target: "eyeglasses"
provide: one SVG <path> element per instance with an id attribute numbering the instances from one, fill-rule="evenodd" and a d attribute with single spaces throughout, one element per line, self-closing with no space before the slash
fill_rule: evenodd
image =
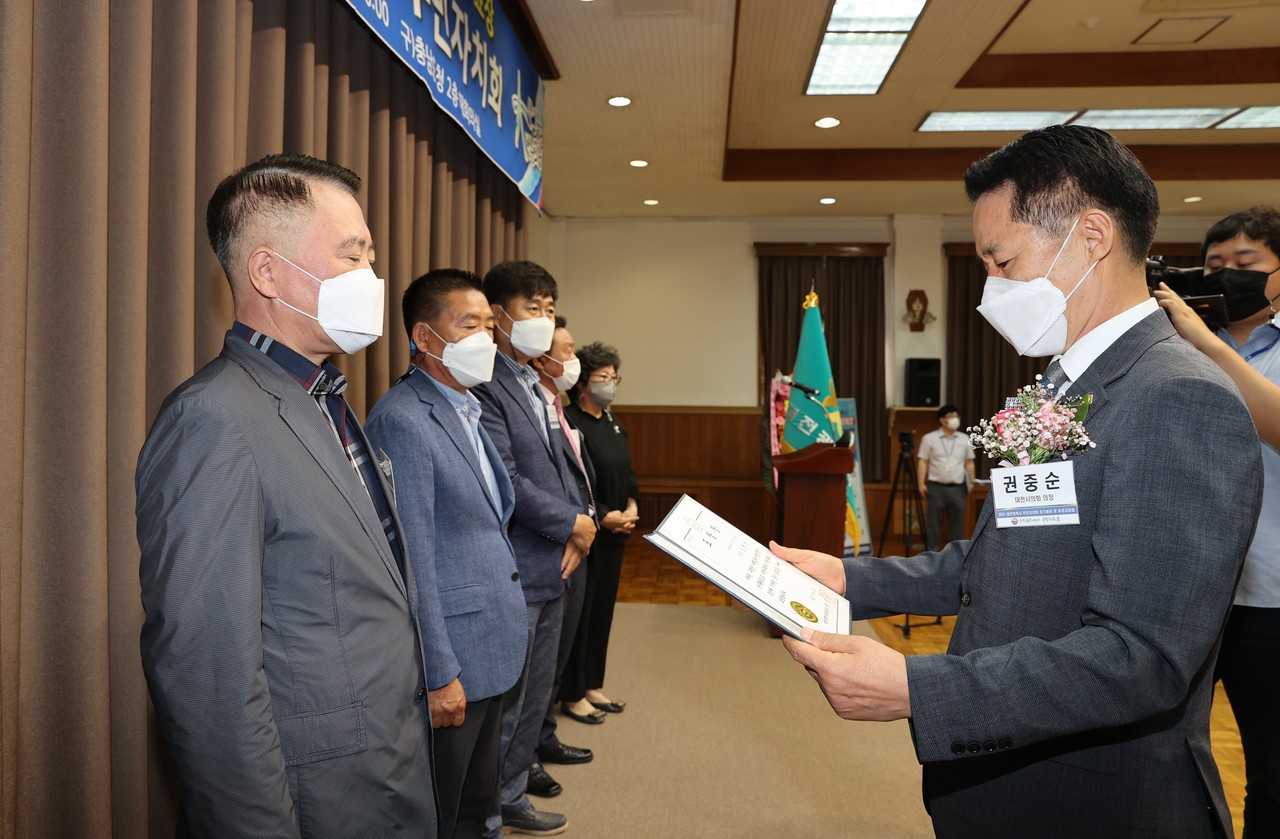
<path id="1" fill-rule="evenodd" d="M 596 382 L 603 383 L 612 382 L 616 385 L 620 385 L 623 379 L 619 376 L 608 377 L 608 376 L 601 377 L 591 376 L 588 380 L 592 382 Z"/>

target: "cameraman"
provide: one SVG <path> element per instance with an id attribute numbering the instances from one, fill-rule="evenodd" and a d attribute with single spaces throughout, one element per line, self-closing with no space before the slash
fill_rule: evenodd
<path id="1" fill-rule="evenodd" d="M 1207 232 L 1202 249 L 1204 268 L 1201 293 L 1224 295 L 1229 322 L 1214 333 L 1164 282 L 1153 293 L 1181 335 L 1231 376 L 1241 390 L 1263 443 L 1264 495 L 1258 525 L 1246 559 L 1218 659 L 1215 677 L 1221 678 L 1238 723 L 1246 762 L 1245 837 L 1280 836 L 1280 716 L 1274 709 L 1280 694 L 1280 406 L 1280 322 L 1274 304 L 1280 296 L 1280 212 L 1271 207 L 1256 207 L 1229 215 Z"/>

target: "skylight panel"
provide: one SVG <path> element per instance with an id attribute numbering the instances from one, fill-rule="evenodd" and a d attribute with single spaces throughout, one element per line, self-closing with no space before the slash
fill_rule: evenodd
<path id="1" fill-rule="evenodd" d="M 1238 108 L 1222 108 L 1117 109 L 1095 109 L 1087 111 L 1075 120 L 1074 124 L 1086 125 L 1106 130 L 1202 129 L 1210 127 L 1236 112 Z"/>
<path id="2" fill-rule="evenodd" d="M 1079 112 L 1073 110 L 1061 111 L 945 111 L 931 112 L 916 131 L 922 132 L 1029 131 L 1067 122 Z"/>

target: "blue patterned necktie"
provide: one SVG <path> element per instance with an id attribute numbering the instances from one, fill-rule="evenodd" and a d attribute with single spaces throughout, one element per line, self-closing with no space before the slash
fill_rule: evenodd
<path id="1" fill-rule="evenodd" d="M 1062 367 L 1060 360 L 1055 359 L 1044 372 L 1042 383 L 1048 385 L 1052 385 L 1055 394 L 1059 392 L 1065 384 L 1069 383 L 1070 381 Z"/>

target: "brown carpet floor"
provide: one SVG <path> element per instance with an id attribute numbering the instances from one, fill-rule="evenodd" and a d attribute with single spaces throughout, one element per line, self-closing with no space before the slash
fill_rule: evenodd
<path id="1" fill-rule="evenodd" d="M 596 751 L 592 764 L 546 767 L 566 790 L 554 799 L 532 799 L 538 808 L 567 814 L 569 823 L 565 836 L 634 838 L 661 837 L 869 837 L 904 839 L 933 836 L 919 793 L 920 775 L 906 723 L 852 723 L 836 718 L 813 680 L 764 629 L 763 620 L 751 613 L 723 607 L 619 603 L 611 644 L 606 694 L 629 703 L 624 712 L 595 727 L 559 717 L 561 741 Z M 856 630 L 873 635 L 864 623 Z"/>

